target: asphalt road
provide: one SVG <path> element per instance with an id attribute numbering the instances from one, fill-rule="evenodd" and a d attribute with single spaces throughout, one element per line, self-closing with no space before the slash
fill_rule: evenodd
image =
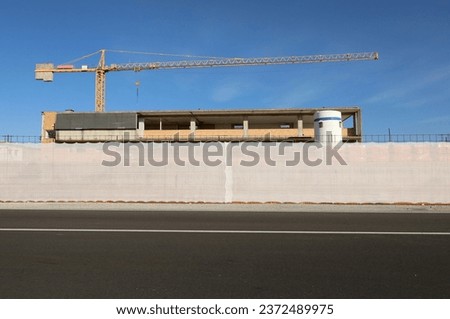
<path id="1" fill-rule="evenodd" d="M 450 298 L 450 212 L 428 213 L 354 213 L 278 212 L 112 211 L 0 210 L 0 298 Z"/>

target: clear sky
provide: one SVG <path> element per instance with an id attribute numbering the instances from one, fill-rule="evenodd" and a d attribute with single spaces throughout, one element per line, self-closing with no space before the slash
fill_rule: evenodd
<path id="1" fill-rule="evenodd" d="M 41 111 L 47 110 L 62 111 L 69 108 L 79 111 L 94 111 L 94 74 L 56 74 L 54 82 L 48 83 L 34 80 L 35 63 L 51 62 L 60 64 L 102 49 L 169 53 L 183 55 L 235 57 L 279 56 L 379 51 L 380 61 L 227 68 L 145 71 L 141 72 L 110 72 L 107 77 L 106 111 L 141 110 L 316 107 L 347 106 L 359 105 L 363 111 L 363 134 L 386 134 L 389 127 L 392 133 L 450 133 L 450 0 L 403 1 L 389 0 L 247 0 L 158 0 L 82 0 L 72 1 L 50 0 L 29 1 L 21 0 L 1 0 L 0 5 L 0 55 L 1 59 L 0 86 L 0 134 L 40 135 Z M 167 60 L 166 56 L 158 56 L 109 53 L 107 63 L 157 61 Z M 85 64 L 96 65 L 99 56 L 86 59 Z M 140 82 L 138 95 L 136 81 Z"/>

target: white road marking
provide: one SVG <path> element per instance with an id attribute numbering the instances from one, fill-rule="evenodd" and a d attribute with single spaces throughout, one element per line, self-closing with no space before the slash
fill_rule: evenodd
<path id="1" fill-rule="evenodd" d="M 174 229 L 88 229 L 79 229 L 63 228 L 59 229 L 53 228 L 0 228 L 0 232 L 81 232 L 104 233 L 191 233 L 206 234 L 210 233 L 215 234 L 296 234 L 319 235 L 325 234 L 334 235 L 411 235 L 415 236 L 424 235 L 450 236 L 450 232 L 423 232 L 401 231 L 319 231 L 297 230 L 216 230 Z"/>

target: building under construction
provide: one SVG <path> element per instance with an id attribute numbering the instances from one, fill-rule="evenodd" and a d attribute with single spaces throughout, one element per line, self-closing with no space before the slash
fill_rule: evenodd
<path id="1" fill-rule="evenodd" d="M 75 60 L 77 61 L 100 53 L 100 58 L 97 66 L 64 64 L 56 66 L 52 63 L 36 64 L 35 79 L 52 82 L 54 74 L 65 73 L 95 73 L 95 113 L 66 111 L 61 113 L 53 112 L 43 112 L 42 127 L 42 142 L 89 142 L 112 141 L 143 141 L 147 142 L 162 141 L 192 141 L 196 142 L 213 141 L 282 141 L 286 140 L 299 141 L 309 141 L 321 136 L 330 129 L 334 135 L 345 141 L 361 141 L 361 113 L 359 107 L 307 108 L 232 110 L 161 111 L 113 112 L 105 113 L 105 84 L 106 74 L 110 72 L 197 68 L 255 66 L 290 64 L 303 64 L 333 62 L 367 61 L 378 60 L 378 52 L 371 52 L 319 55 L 251 58 L 210 58 L 199 60 L 111 64 L 106 64 L 106 50 L 102 50 Z M 317 116 L 321 112 L 330 115 Z"/>
<path id="2" fill-rule="evenodd" d="M 62 143 L 122 141 L 163 142 L 188 141 L 196 142 L 219 141 L 294 141 L 307 142 L 315 139 L 314 124 L 317 119 L 313 116 L 319 111 L 333 110 L 342 113 L 338 124 L 342 132 L 342 140 L 347 141 L 361 141 L 362 129 L 361 111 L 359 107 L 335 107 L 331 108 L 299 108 L 277 109 L 228 110 L 162 111 L 114 112 L 75 112 L 71 110 L 63 112 L 42 112 L 42 142 L 47 143 L 55 142 Z"/>

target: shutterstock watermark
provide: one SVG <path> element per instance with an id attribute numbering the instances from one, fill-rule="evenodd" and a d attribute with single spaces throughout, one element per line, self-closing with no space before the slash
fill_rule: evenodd
<path id="1" fill-rule="evenodd" d="M 313 167 L 324 165 L 348 165 L 339 151 L 344 143 L 328 141 L 324 143 L 317 142 L 305 143 L 268 141 L 264 142 L 184 142 L 165 142 L 161 143 L 151 142 L 108 142 L 103 144 L 102 150 L 105 157 L 101 164 L 106 167 L 125 166 L 151 166 L 160 167 L 169 165 L 186 166 L 208 166 L 212 167 L 224 165 L 229 166 L 236 165 L 251 167 L 260 165 L 275 166 L 290 166 L 305 165 Z"/>

